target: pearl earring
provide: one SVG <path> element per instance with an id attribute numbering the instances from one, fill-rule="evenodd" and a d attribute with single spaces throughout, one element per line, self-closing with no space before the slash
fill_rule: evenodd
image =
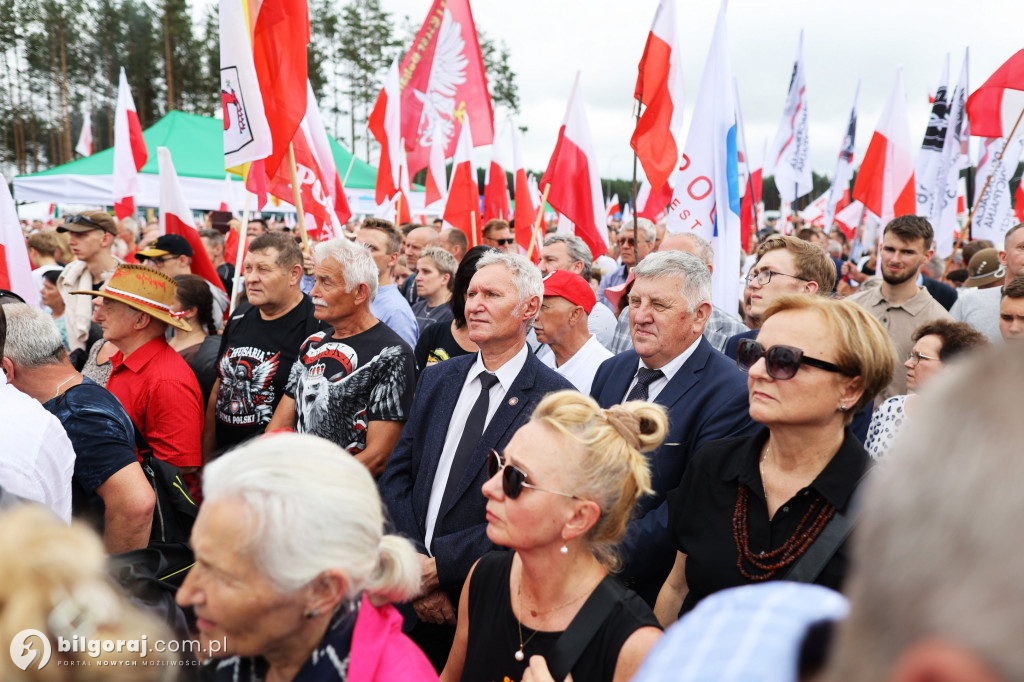
<path id="1" fill-rule="evenodd" d="M 567 555 L 568 553 L 568 548 L 565 542 L 563 542 L 563 544 L 559 551 L 563 555 Z"/>

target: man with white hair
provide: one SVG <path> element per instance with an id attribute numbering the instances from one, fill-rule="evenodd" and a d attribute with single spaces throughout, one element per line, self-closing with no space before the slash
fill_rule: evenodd
<path id="1" fill-rule="evenodd" d="M 471 340 L 479 346 L 479 352 L 451 359 L 425 368 L 418 383 L 408 422 L 379 484 L 397 531 L 413 541 L 421 555 L 423 595 L 413 605 L 419 620 L 410 634 L 420 644 L 438 669 L 444 665 L 454 636 L 455 607 L 464 582 L 475 560 L 495 547 L 486 536 L 486 501 L 479 491 L 487 479 L 485 462 L 491 449 L 502 450 L 518 428 L 528 421 L 534 407 L 548 392 L 573 388 L 569 382 L 539 361 L 526 346 L 527 333 L 540 308 L 544 290 L 541 275 L 533 264 L 523 256 L 493 251 L 482 256 L 466 293 L 465 312 Z"/>
<path id="2" fill-rule="evenodd" d="M 633 348 L 602 363 L 594 379 L 591 394 L 604 409 L 628 400 L 647 400 L 664 406 L 669 416 L 669 430 L 663 445 L 650 454 L 653 494 L 644 498 L 637 507 L 637 517 L 630 525 L 621 551 L 626 563 L 623 575 L 628 585 L 651 605 L 673 566 L 674 550 L 668 530 L 667 492 L 677 487 L 691 458 L 708 441 L 751 433 L 755 427 L 748 414 L 747 379 L 735 363 L 713 348 L 702 334 L 711 312 L 711 273 L 700 258 L 680 251 L 662 251 L 647 256 L 634 271 L 635 281 L 627 299 Z"/>
<path id="3" fill-rule="evenodd" d="M 398 439 L 409 412 L 415 380 L 415 363 L 411 349 L 397 334 L 373 315 L 369 307 L 377 291 L 378 270 L 368 250 L 342 237 L 317 244 L 313 252 L 315 283 L 311 293 L 316 318 L 331 326 L 330 330 L 317 332 L 306 339 L 293 366 L 282 398 L 267 429 L 293 428 L 300 433 L 310 433 L 334 442 L 353 455 L 375 475 L 379 475 Z"/>
<path id="4" fill-rule="evenodd" d="M 106 550 L 112 554 L 144 548 L 148 545 L 155 501 L 154 492 L 137 458 L 134 431 L 131 420 L 115 396 L 74 369 L 63 346 L 60 333 L 49 314 L 25 304 L 12 304 L 5 307 L 8 320 L 8 333 L 2 364 L 8 383 L 37 401 L 60 421 L 75 451 L 72 485 L 72 514 L 93 524 L 103 537 Z"/>
<path id="5" fill-rule="evenodd" d="M 840 627 L 825 679 L 835 682 L 1008 682 L 1024 679 L 1024 653 L 1017 636 L 1024 631 L 1024 582 L 1024 553 L 1017 548 L 1024 501 L 1019 489 L 1024 473 L 1021 445 L 1024 440 L 1024 421 L 1020 417 L 1020 388 L 1024 383 L 1024 355 L 1017 346 L 996 346 L 952 371 L 931 394 L 921 398 L 885 464 L 871 475 L 853 542 L 852 570 L 844 589 L 850 601 L 850 615 Z"/>
<path id="6" fill-rule="evenodd" d="M 614 312 L 616 308 L 609 299 L 605 297 L 604 293 L 607 288 L 621 285 L 626 283 L 630 273 L 639 262 L 653 250 L 657 237 L 655 226 L 650 220 L 643 218 L 636 218 L 637 238 L 634 238 L 634 221 L 628 221 L 622 224 L 618 239 L 620 254 L 621 267 L 605 274 L 598 287 L 598 300 Z"/>

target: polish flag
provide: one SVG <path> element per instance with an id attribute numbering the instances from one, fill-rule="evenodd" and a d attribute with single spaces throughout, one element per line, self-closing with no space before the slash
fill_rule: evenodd
<path id="1" fill-rule="evenodd" d="M 830 194 L 825 214 L 824 223 L 826 229 L 830 228 L 837 210 L 841 210 L 840 201 L 845 195 L 848 203 L 849 183 L 853 176 L 854 167 L 853 163 L 855 152 L 855 141 L 857 118 L 857 106 L 859 98 L 860 81 L 858 81 L 853 104 L 833 176 Z"/>
<path id="2" fill-rule="evenodd" d="M 409 163 L 405 149 L 405 142 L 403 138 L 399 146 L 401 154 L 401 164 L 399 170 L 399 184 L 398 193 L 400 200 L 396 217 L 396 224 L 399 225 L 410 223 L 412 219 L 409 202 L 410 191 L 411 185 L 409 171 Z"/>
<path id="3" fill-rule="evenodd" d="M 319 239 L 325 230 L 330 230 L 333 222 L 337 220 L 332 203 L 327 192 L 328 185 L 315 150 L 308 119 L 304 117 L 292 141 L 303 214 L 312 216 L 315 228 L 307 227 L 311 236 L 315 239 Z M 278 166 L 277 173 L 269 180 L 267 188 L 270 194 L 285 202 L 294 202 L 294 197 L 290 172 L 285 162 Z"/>
<path id="4" fill-rule="evenodd" d="M 462 230 L 467 236 L 471 246 L 476 246 L 481 242 L 480 197 L 472 162 L 472 141 L 470 125 L 468 120 L 464 120 L 454 158 L 451 181 L 448 191 L 448 198 L 443 216 L 444 226 Z"/>
<path id="5" fill-rule="evenodd" d="M 548 204 L 575 224 L 575 233 L 588 245 L 594 258 L 602 255 L 608 250 L 607 229 L 603 223 L 604 209 L 599 175 L 590 131 L 583 105 L 579 71 L 572 89 L 555 148 L 545 173 L 540 182 L 541 186 L 549 185 Z"/>
<path id="6" fill-rule="evenodd" d="M 332 210 L 332 219 L 325 226 L 327 238 L 342 236 L 343 228 L 352 215 L 345 193 L 343 185 L 335 163 L 332 150 L 311 84 L 307 80 L 307 100 L 305 120 L 307 125 L 313 152 L 325 183 L 324 190 L 328 200 L 328 205 Z"/>
<path id="7" fill-rule="evenodd" d="M 220 211 L 228 211 L 233 213 L 233 188 L 230 174 L 226 174 L 223 186 L 222 187 L 222 195 L 218 209 Z"/>
<path id="8" fill-rule="evenodd" d="M 527 256 L 535 263 L 539 262 L 539 252 L 542 244 L 538 243 L 535 230 L 537 211 L 526 170 L 522 159 L 520 133 L 517 127 L 513 123 L 512 128 L 513 161 L 515 170 L 514 177 L 515 207 L 515 238 L 521 254 Z"/>
<path id="9" fill-rule="evenodd" d="M 255 21 L 250 14 L 250 24 L 253 28 L 252 42 L 253 62 L 259 82 L 265 116 L 272 136 L 272 150 L 263 163 L 268 181 L 276 175 L 305 114 L 306 102 L 302 85 L 308 78 L 307 54 L 310 32 L 307 1 L 290 0 L 261 0 L 250 5 L 257 5 Z"/>
<path id="10" fill-rule="evenodd" d="M 967 195 L 966 180 L 965 178 L 960 178 L 957 187 L 957 217 L 963 217 L 968 213 L 966 199 Z M 1018 202 L 1022 196 L 1020 187 L 1018 187 Z M 1022 210 L 1020 214 L 1024 215 L 1024 210 Z M 1024 222 L 1024 216 L 1020 219 Z"/>
<path id="11" fill-rule="evenodd" d="M 137 186 L 137 174 L 149 159 L 140 121 L 128 84 L 124 68 L 120 68 L 118 95 L 115 113 L 114 132 L 113 188 L 113 199 L 115 215 L 119 219 L 132 215 L 135 211 L 134 196 Z"/>
<path id="12" fill-rule="evenodd" d="M 649 182 L 643 180 L 637 194 L 637 203 L 640 208 L 637 216 L 650 220 L 655 223 L 660 221 L 667 215 L 667 207 L 672 200 L 673 188 L 671 184 L 666 183 L 657 190 L 653 192 Z"/>
<path id="13" fill-rule="evenodd" d="M 5 179 L 0 172 L 0 288 L 12 291 L 22 297 L 29 305 L 40 306 L 40 294 L 36 287 L 32 278 L 32 266 L 28 253 L 24 234 L 21 229 L 14 202 Z"/>
<path id="14" fill-rule="evenodd" d="M 847 238 L 851 243 L 856 239 L 857 231 L 863 219 L 865 207 L 860 201 L 853 201 L 846 206 L 835 213 L 833 220 Z"/>
<path id="15" fill-rule="evenodd" d="M 635 152 L 652 187 L 658 188 L 667 183 L 679 160 L 681 143 L 677 138 L 681 134 L 683 119 L 683 83 L 680 51 L 676 34 L 675 0 L 660 0 L 639 65 L 634 98 L 646 105 L 631 139 L 631 147 Z"/>
<path id="16" fill-rule="evenodd" d="M 483 197 L 483 214 L 482 219 L 485 224 L 492 219 L 499 219 L 508 221 L 510 216 L 510 199 L 505 168 L 506 164 L 496 137 L 491 144 L 492 156 L 485 180 L 485 187 Z"/>
<path id="17" fill-rule="evenodd" d="M 384 85 L 378 96 L 373 110 L 368 120 L 368 128 L 381 147 L 380 158 L 377 171 L 375 200 L 378 205 L 385 204 L 400 188 L 400 169 L 402 164 L 401 109 L 401 88 L 399 78 L 398 62 L 397 58 L 392 64 L 385 79 Z"/>
<path id="18" fill-rule="evenodd" d="M 770 158 L 773 165 L 775 182 L 781 197 L 791 203 L 813 190 L 813 179 L 810 164 L 808 134 L 809 126 L 804 66 L 802 56 L 803 31 L 801 30 L 798 46 L 797 57 L 794 66 L 783 116 L 772 147 Z"/>
<path id="19" fill-rule="evenodd" d="M 247 163 L 264 159 L 273 151 L 272 134 L 264 108 L 264 101 L 255 64 L 249 27 L 251 17 L 247 17 L 247 0 L 219 0 L 219 22 L 220 90 L 222 110 L 225 168 L 232 169 Z"/>
<path id="20" fill-rule="evenodd" d="M 969 98 L 966 105 L 972 135 L 989 138 L 1007 137 L 1011 135 L 1024 135 L 1024 126 L 1018 125 L 1024 115 L 1024 49 L 1016 53 L 993 73 Z"/>
<path id="21" fill-rule="evenodd" d="M 93 142 L 91 124 L 91 111 L 86 108 L 83 112 L 83 121 L 81 133 L 76 145 L 75 151 L 84 157 L 91 156 L 93 148 Z"/>
<path id="22" fill-rule="evenodd" d="M 1024 179 L 1022 179 L 1018 186 L 1014 196 L 1014 214 L 1018 223 L 1024 223 Z"/>
<path id="23" fill-rule="evenodd" d="M 870 212 L 878 216 L 883 226 L 896 217 L 915 213 L 916 207 L 913 150 L 909 128 L 902 71 L 901 67 L 897 72 L 893 89 L 875 130 L 864 158 L 860 166 L 853 193 L 853 198 L 862 202 Z"/>
<path id="24" fill-rule="evenodd" d="M 447 186 L 445 154 L 440 124 L 436 124 L 430 149 L 425 186 L 425 205 L 429 206 L 439 201 L 445 203 L 447 196 Z"/>
<path id="25" fill-rule="evenodd" d="M 606 205 L 606 224 L 610 226 L 612 224 L 615 214 L 620 212 L 620 207 L 617 193 L 616 195 L 615 193 L 610 199 Z"/>
<path id="26" fill-rule="evenodd" d="M 193 250 L 191 269 L 192 273 L 201 277 L 222 290 L 224 287 L 205 249 L 194 223 L 192 212 L 187 203 L 174 166 L 170 150 L 165 147 L 158 147 L 159 178 L 160 186 L 160 216 L 159 221 L 161 234 L 176 234 L 185 238 Z"/>

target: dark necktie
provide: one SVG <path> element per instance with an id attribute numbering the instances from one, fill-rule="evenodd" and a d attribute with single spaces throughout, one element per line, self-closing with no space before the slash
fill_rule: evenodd
<path id="1" fill-rule="evenodd" d="M 640 366 L 637 372 L 637 382 L 627 396 L 625 401 L 640 400 L 648 400 L 649 387 L 651 383 L 664 376 L 662 370 L 658 369 L 651 369 Z"/>
<path id="2" fill-rule="evenodd" d="M 483 432 L 489 405 L 489 391 L 498 381 L 496 375 L 485 371 L 480 373 L 478 377 L 481 384 L 481 390 L 468 416 L 462 435 L 455 452 L 439 510 L 439 516 L 447 509 L 462 477 L 478 444 Z"/>

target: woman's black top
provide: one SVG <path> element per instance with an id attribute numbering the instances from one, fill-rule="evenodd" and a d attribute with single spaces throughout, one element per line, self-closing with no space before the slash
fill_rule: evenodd
<path id="1" fill-rule="evenodd" d="M 682 605 L 681 614 L 689 611 L 703 598 L 720 590 L 752 583 L 738 568 L 739 553 L 733 531 L 739 487 L 746 487 L 748 504 L 747 524 L 749 548 L 753 552 L 769 552 L 785 544 L 798 528 L 811 506 L 822 501 L 829 503 L 840 513 L 846 513 L 859 480 L 869 465 L 869 456 L 849 428 L 845 430 L 843 443 L 832 459 L 809 486 L 799 491 L 770 520 L 759 466 L 762 448 L 770 433 L 765 427 L 757 435 L 712 441 L 698 451 L 684 473 L 680 486 L 668 495 L 669 511 L 669 528 L 675 547 L 687 556 L 685 572 L 689 591 Z M 848 543 L 844 542 L 814 582 L 838 590 L 848 568 Z M 771 579 L 783 579 L 789 567 L 779 569 Z"/>
<path id="2" fill-rule="evenodd" d="M 421 332 L 414 351 L 417 367 L 421 372 L 427 366 L 476 351 L 467 351 L 461 347 L 453 335 L 451 329 L 451 319 L 444 321 L 435 322 L 425 327 Z"/>
<path id="3" fill-rule="evenodd" d="M 510 574 L 514 552 L 494 551 L 483 556 L 473 570 L 469 590 L 469 631 L 465 661 L 461 681 L 466 682 L 501 682 L 505 680 L 520 680 L 529 664 L 530 657 L 536 655 L 546 656 L 553 650 L 562 632 L 538 632 L 522 626 L 523 641 L 529 639 L 524 648 L 524 661 L 516 661 L 514 656 L 520 645 L 518 623 L 512 609 L 510 585 Z M 627 597 L 614 607 L 611 613 L 586 647 L 571 672 L 574 680 L 612 681 L 621 648 L 630 635 L 638 629 L 647 626 L 660 627 L 649 606 L 632 591 L 627 590 Z"/>

